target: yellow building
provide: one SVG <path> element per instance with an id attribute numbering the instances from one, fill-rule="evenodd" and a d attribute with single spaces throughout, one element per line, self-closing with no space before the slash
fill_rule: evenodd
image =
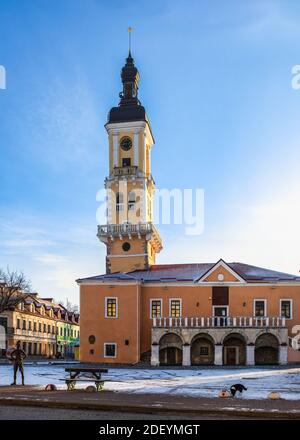
<path id="1" fill-rule="evenodd" d="M 45 299 L 39 298 L 37 294 L 31 293 L 25 297 L 23 301 L 16 306 L 14 310 L 5 311 L 1 315 L 1 324 L 5 329 L 7 337 L 6 348 L 15 347 L 18 340 L 21 341 L 23 350 L 30 356 L 37 356 L 54 357 L 61 348 L 59 332 L 61 328 L 70 327 L 70 332 L 64 340 L 64 346 L 70 345 L 74 346 L 79 343 L 79 314 L 68 313 L 64 307 L 54 302 L 53 299 Z M 75 350 L 64 349 L 62 354 L 71 355 Z M 72 337 L 76 334 L 76 340 Z"/>

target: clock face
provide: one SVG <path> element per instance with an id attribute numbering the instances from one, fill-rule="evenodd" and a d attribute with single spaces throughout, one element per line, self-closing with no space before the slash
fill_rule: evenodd
<path id="1" fill-rule="evenodd" d="M 124 137 L 123 139 L 122 137 L 121 144 L 120 142 L 121 148 L 125 151 L 129 151 L 132 146 L 132 142 L 130 138 L 128 137 Z"/>

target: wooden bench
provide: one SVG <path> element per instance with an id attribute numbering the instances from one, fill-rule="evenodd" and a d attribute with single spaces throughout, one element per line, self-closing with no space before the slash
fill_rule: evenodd
<path id="1" fill-rule="evenodd" d="M 60 380 L 64 380 L 67 386 L 67 390 L 70 391 L 74 390 L 77 382 L 92 382 L 95 384 L 97 391 L 101 391 L 103 389 L 105 380 L 102 379 L 102 373 L 108 373 L 108 369 L 99 368 L 85 367 L 73 367 L 75 368 L 69 367 L 71 368 L 65 368 L 65 373 L 69 373 L 70 377 Z"/>

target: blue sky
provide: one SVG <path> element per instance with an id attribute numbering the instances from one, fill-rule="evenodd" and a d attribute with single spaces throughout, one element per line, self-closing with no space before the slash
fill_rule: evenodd
<path id="1" fill-rule="evenodd" d="M 0 134 L 1 162 L 0 211 L 0 266 L 21 269 L 31 279 L 33 288 L 42 295 L 78 302 L 78 289 L 74 281 L 78 277 L 105 272 L 105 247 L 96 239 L 96 195 L 107 173 L 108 147 L 104 126 L 108 110 L 118 103 L 118 94 L 121 89 L 119 73 L 127 53 L 127 26 L 133 26 L 133 54 L 141 75 L 140 98 L 148 111 L 156 141 L 152 157 L 152 171 L 158 188 L 203 188 L 205 192 L 205 230 L 199 237 L 185 236 L 183 226 L 164 226 L 160 227 L 165 247 L 157 263 L 216 261 L 221 257 L 229 261 L 241 261 L 294 273 L 300 270 L 299 205 L 300 181 L 299 164 L 300 152 L 299 143 L 300 91 L 291 87 L 291 68 L 299 63 L 300 2 L 291 0 L 278 1 L 190 0 L 117 1 L 89 0 L 0 0 L 0 62 L 7 72 L 7 90 L 0 90 Z"/>

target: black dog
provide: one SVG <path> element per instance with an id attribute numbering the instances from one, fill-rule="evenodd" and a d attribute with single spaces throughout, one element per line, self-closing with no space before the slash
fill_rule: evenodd
<path id="1" fill-rule="evenodd" d="M 247 390 L 247 389 L 244 385 L 240 384 L 235 384 L 230 387 L 230 391 L 232 395 L 233 398 L 238 390 L 239 393 L 241 393 L 245 390 Z"/>

